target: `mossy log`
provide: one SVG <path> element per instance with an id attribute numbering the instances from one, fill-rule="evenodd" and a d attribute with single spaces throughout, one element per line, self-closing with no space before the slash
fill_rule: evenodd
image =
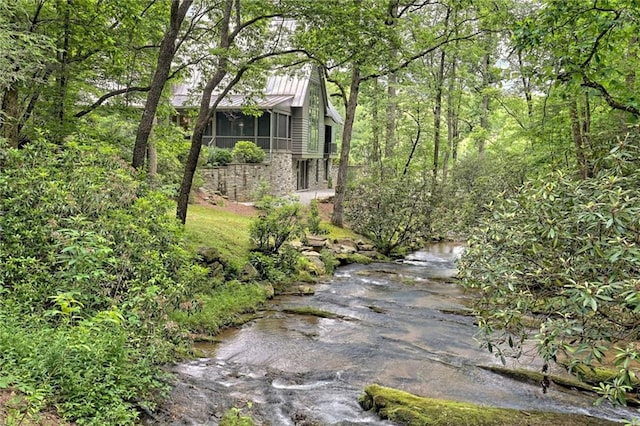
<path id="1" fill-rule="evenodd" d="M 365 388 L 365 394 L 358 399 L 362 408 L 366 410 L 374 410 L 382 419 L 386 419 L 402 425 L 413 426 L 503 426 L 509 425 L 544 426 L 550 425 L 561 426 L 591 426 L 614 425 L 618 423 L 583 415 L 529 411 L 502 408 L 488 407 L 474 404 L 420 397 L 403 391 L 372 384 Z"/>
<path id="2" fill-rule="evenodd" d="M 479 368 L 522 382 L 536 384 L 541 384 L 545 378 L 550 382 L 562 387 L 570 389 L 574 388 L 582 391 L 593 392 L 593 387 L 589 384 L 583 382 L 576 378 L 556 376 L 557 375 L 546 375 L 540 372 L 524 369 L 512 369 L 496 366 L 479 366 Z"/>

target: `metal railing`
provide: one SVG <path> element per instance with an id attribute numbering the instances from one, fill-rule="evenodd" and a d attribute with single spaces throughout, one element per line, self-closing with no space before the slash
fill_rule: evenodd
<path id="1" fill-rule="evenodd" d="M 238 141 L 251 141 L 261 148 L 266 151 L 270 150 L 270 137 L 268 136 L 255 137 L 245 136 L 215 136 L 213 145 L 219 148 L 229 149 L 233 149 L 235 145 Z M 273 138 L 273 145 L 271 149 L 276 150 L 291 150 L 291 138 Z M 212 137 L 208 137 L 210 141 Z"/>

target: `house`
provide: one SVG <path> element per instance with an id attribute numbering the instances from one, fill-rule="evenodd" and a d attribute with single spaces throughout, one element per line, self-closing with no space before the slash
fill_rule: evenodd
<path id="1" fill-rule="evenodd" d="M 236 201 L 247 201 L 263 182 L 267 182 L 271 193 L 275 195 L 283 195 L 296 191 L 328 188 L 332 181 L 332 161 L 337 155 L 336 138 L 343 120 L 329 99 L 324 79 L 317 68 L 309 65 L 294 74 L 286 75 L 273 75 L 267 78 L 265 89 L 261 96 L 250 100 L 261 112 L 260 116 L 244 115 L 241 108 L 249 101 L 245 95 L 229 95 L 222 100 L 206 130 L 203 142 L 208 147 L 232 149 L 238 141 L 252 141 L 265 151 L 267 159 L 261 164 L 233 164 L 205 169 L 205 191 L 221 193 Z M 173 105 L 179 113 L 195 107 L 189 84 L 181 84 L 174 88 Z"/>

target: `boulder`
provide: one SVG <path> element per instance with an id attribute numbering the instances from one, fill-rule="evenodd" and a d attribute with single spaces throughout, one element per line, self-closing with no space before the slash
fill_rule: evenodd
<path id="1" fill-rule="evenodd" d="M 321 249 L 326 247 L 328 243 L 327 238 L 312 235 L 308 235 L 306 239 L 307 246 L 311 247 L 315 249 Z"/>
<path id="2" fill-rule="evenodd" d="M 324 263 L 320 258 L 319 254 L 315 252 L 305 252 L 301 254 L 307 259 L 309 263 L 306 268 L 308 272 L 317 276 L 322 275 L 326 272 L 326 267 Z"/>

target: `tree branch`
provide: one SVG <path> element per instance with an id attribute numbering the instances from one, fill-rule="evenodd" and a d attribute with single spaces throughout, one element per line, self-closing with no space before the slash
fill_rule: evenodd
<path id="1" fill-rule="evenodd" d="M 606 89 L 603 85 L 597 82 L 589 80 L 586 76 L 583 76 L 583 81 L 581 84 L 582 87 L 587 87 L 595 89 L 599 91 L 609 106 L 614 109 L 628 112 L 632 114 L 637 117 L 640 117 L 640 110 L 634 106 L 630 105 L 626 105 L 615 99 Z"/>
<path id="2" fill-rule="evenodd" d="M 88 114 L 103 104 L 104 102 L 113 97 L 124 94 L 134 92 L 147 92 L 151 89 L 149 86 L 143 87 L 137 86 L 129 87 L 113 91 L 105 94 L 98 99 L 98 100 L 88 107 L 74 115 L 75 118 L 79 118 L 84 116 Z"/>

